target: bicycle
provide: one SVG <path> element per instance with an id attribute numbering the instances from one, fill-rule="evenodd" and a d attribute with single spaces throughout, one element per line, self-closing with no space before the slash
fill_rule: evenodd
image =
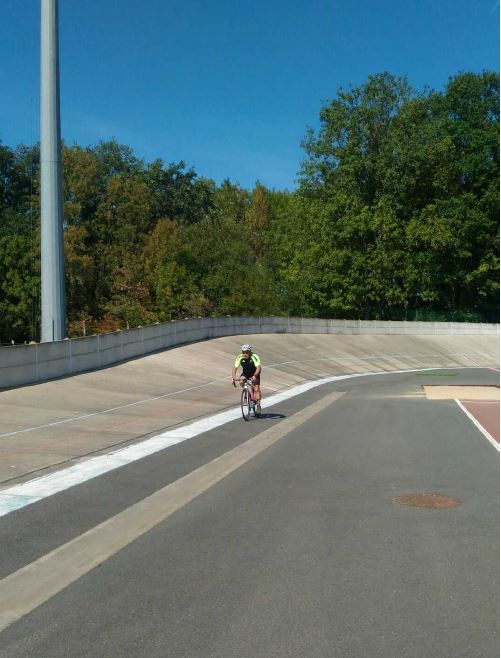
<path id="1" fill-rule="evenodd" d="M 256 403 L 254 395 L 254 387 L 251 379 L 246 379 L 241 394 L 241 407 L 242 415 L 245 421 L 250 420 L 251 410 L 255 417 L 259 417 L 260 413 L 256 409 Z"/>

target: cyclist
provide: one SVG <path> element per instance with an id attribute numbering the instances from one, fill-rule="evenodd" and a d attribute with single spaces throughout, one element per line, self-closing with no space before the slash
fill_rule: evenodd
<path id="1" fill-rule="evenodd" d="M 248 343 L 241 346 L 241 353 L 236 358 L 235 363 L 232 369 L 232 382 L 235 387 L 236 376 L 238 367 L 242 367 L 242 373 L 239 379 L 242 389 L 246 379 L 251 379 L 254 387 L 256 406 L 256 413 L 261 414 L 261 407 L 260 403 L 261 399 L 260 383 L 261 363 L 259 356 L 252 351 L 252 347 Z"/>

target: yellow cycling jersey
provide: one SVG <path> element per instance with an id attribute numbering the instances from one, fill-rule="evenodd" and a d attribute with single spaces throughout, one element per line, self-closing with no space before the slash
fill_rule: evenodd
<path id="1" fill-rule="evenodd" d="M 242 367 L 244 376 L 249 377 L 253 376 L 257 368 L 257 367 L 261 365 L 260 359 L 258 355 L 252 352 L 250 355 L 246 357 L 242 354 L 237 355 L 235 362 L 235 369 Z"/>

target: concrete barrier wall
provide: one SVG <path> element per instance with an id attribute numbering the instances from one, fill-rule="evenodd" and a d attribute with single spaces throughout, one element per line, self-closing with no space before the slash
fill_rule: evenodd
<path id="1" fill-rule="evenodd" d="M 48 343 L 0 347 L 0 388 L 8 388 L 33 383 L 103 367 L 160 350 L 192 342 L 232 335 L 248 335 L 264 333 L 344 334 L 368 334 L 379 335 L 398 334 L 421 335 L 431 334 L 468 335 L 499 335 L 499 324 L 452 323 L 446 322 L 410 322 L 343 320 L 279 317 L 232 317 L 228 316 L 177 321 L 100 335 Z"/>

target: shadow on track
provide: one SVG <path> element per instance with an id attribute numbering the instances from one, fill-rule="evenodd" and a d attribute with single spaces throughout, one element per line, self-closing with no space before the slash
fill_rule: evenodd
<path id="1" fill-rule="evenodd" d="M 256 418 L 259 420 L 269 420 L 282 419 L 286 417 L 284 414 L 272 413 L 262 413 Z"/>

